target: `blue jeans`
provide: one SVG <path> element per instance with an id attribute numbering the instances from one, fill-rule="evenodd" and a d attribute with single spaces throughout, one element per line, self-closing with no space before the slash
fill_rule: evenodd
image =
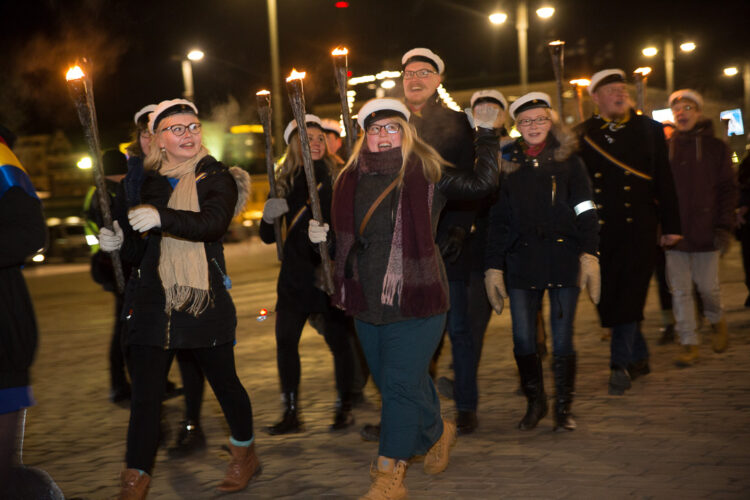
<path id="1" fill-rule="evenodd" d="M 382 401 L 379 455 L 391 458 L 407 460 L 413 456 L 425 454 L 440 437 L 443 431 L 439 399 L 428 370 L 430 361 L 443 333 L 446 317 L 445 313 L 425 318 L 419 318 L 381 325 L 355 320 L 355 325 L 373 380 L 381 392 Z"/>
<path id="2" fill-rule="evenodd" d="M 647 359 L 649 356 L 647 345 L 641 331 L 639 322 L 623 323 L 616 325 L 612 328 L 611 347 L 611 356 L 610 367 L 625 369 L 631 364 L 635 362 Z"/>
<path id="3" fill-rule="evenodd" d="M 508 290 L 510 302 L 514 347 L 514 353 L 517 357 L 537 353 L 537 315 L 542 303 L 544 290 L 516 289 L 512 288 Z M 553 346 L 553 355 L 558 356 L 565 356 L 574 354 L 573 338 L 573 325 L 580 289 L 576 287 L 548 288 L 550 303 L 550 323 Z"/>
<path id="4" fill-rule="evenodd" d="M 448 331 L 451 342 L 454 374 L 455 378 L 454 389 L 454 398 L 457 409 L 461 411 L 476 411 L 478 402 L 477 376 L 478 350 L 476 345 L 468 312 L 468 283 L 461 281 L 450 281 L 449 286 L 451 308 L 448 313 Z"/>

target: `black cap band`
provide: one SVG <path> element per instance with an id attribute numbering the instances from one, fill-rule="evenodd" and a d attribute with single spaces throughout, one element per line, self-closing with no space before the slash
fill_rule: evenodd
<path id="1" fill-rule="evenodd" d="M 434 67 L 435 71 L 439 73 L 439 69 L 437 65 L 436 61 L 424 56 L 415 55 L 409 58 L 403 65 L 404 69 L 408 65 L 413 62 L 424 62 L 428 63 Z"/>
<path id="2" fill-rule="evenodd" d="M 505 107 L 502 102 L 497 99 L 493 97 L 481 97 L 476 99 L 472 107 L 472 109 L 479 104 L 484 103 L 491 103 L 499 105 L 501 109 L 505 110 Z"/>
<path id="3" fill-rule="evenodd" d="M 592 88 L 592 92 L 594 92 L 600 87 L 612 83 L 626 83 L 624 78 L 619 74 L 612 74 L 603 78 Z"/>
<path id="4" fill-rule="evenodd" d="M 548 103 L 540 99 L 534 99 L 525 103 L 518 107 L 515 111 L 515 115 L 517 118 L 519 114 L 525 111 L 532 109 L 541 108 L 545 108 L 549 109 L 550 107 Z"/>
<path id="5" fill-rule="evenodd" d="M 191 114 L 197 116 L 193 108 L 187 105 L 183 104 L 177 104 L 170 107 L 161 112 L 158 116 L 154 118 L 153 130 L 156 132 L 159 123 L 165 118 L 176 114 L 180 114 L 184 113 Z"/>
<path id="6" fill-rule="evenodd" d="M 393 117 L 401 117 L 404 121 L 408 121 L 406 117 L 401 113 L 395 110 L 391 109 L 383 109 L 370 113 L 364 120 L 364 128 L 366 129 L 375 121 L 386 118 Z"/>

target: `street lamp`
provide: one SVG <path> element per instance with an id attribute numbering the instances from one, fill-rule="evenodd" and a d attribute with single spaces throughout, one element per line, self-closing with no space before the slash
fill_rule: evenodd
<path id="1" fill-rule="evenodd" d="M 723 72 L 725 76 L 736 76 L 739 72 L 738 68 L 733 66 L 734 67 L 728 67 L 723 69 Z"/>
<path id="2" fill-rule="evenodd" d="M 554 7 L 548 6 L 544 6 L 537 9 L 536 13 L 540 18 L 544 19 L 548 19 L 552 17 L 554 15 L 555 11 Z"/>
<path id="3" fill-rule="evenodd" d="M 181 60 L 181 64 L 184 87 L 183 97 L 188 100 L 193 101 L 195 96 L 194 91 L 194 84 L 192 68 L 192 62 L 197 62 L 202 60 L 206 56 L 200 49 L 192 49 L 186 56 L 186 58 Z"/>
<path id="4" fill-rule="evenodd" d="M 495 12 L 491 14 L 490 13 L 489 18 L 490 22 L 494 25 L 498 25 L 502 24 L 506 21 L 508 16 L 503 12 Z"/>
<path id="5" fill-rule="evenodd" d="M 665 69 L 665 83 L 666 91 L 668 95 L 672 93 L 674 89 L 674 64 L 675 60 L 674 49 L 674 43 L 672 37 L 666 37 L 664 41 L 664 45 L 663 49 L 664 53 Z M 689 53 L 695 50 L 697 46 L 693 41 L 685 41 L 678 46 L 682 52 Z M 653 45 L 645 48 L 641 51 L 644 56 L 649 57 L 654 57 L 659 53 L 659 49 Z"/>

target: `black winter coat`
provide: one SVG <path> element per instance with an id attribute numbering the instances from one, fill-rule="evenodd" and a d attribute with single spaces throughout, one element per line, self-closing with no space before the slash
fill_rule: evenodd
<path id="1" fill-rule="evenodd" d="M 37 327 L 32 302 L 21 270 L 25 259 L 45 246 L 47 235 L 45 222 L 40 201 L 19 187 L 10 187 L 0 198 L 0 281 L 0 390 L 15 387 L 22 387 L 30 384 L 29 371 L 37 347 Z"/>
<path id="2" fill-rule="evenodd" d="M 459 170 L 470 172 L 474 167 L 474 134 L 465 114 L 445 107 L 436 93 L 419 112 L 412 112 L 409 122 L 415 126 L 420 138 L 437 150 L 443 158 Z M 467 237 L 471 229 L 478 207 L 476 201 L 451 200 L 446 205 L 439 221 L 436 240 L 440 246 L 449 236 L 452 228 L 457 227 L 462 229 Z M 446 262 L 446 269 L 449 280 L 467 280 L 470 267 L 470 253 L 461 251 L 455 262 Z"/>
<path id="3" fill-rule="evenodd" d="M 327 310 L 329 301 L 328 296 L 315 286 L 316 270 L 321 264 L 321 259 L 316 246 L 310 243 L 308 236 L 309 221 L 312 217 L 308 194 L 308 188 L 304 170 L 300 167 L 293 181 L 291 190 L 286 197 L 289 210 L 284 216 L 287 228 L 286 237 L 283 246 L 283 258 L 277 284 L 277 302 L 276 307 L 277 311 L 291 310 L 302 312 L 323 312 Z M 332 178 L 328 167 L 323 160 L 314 161 L 314 167 L 323 218 L 329 224 L 332 195 Z M 269 244 L 275 242 L 274 226 L 262 220 L 259 232 L 262 241 Z"/>
<path id="4" fill-rule="evenodd" d="M 200 213 L 166 208 L 173 189 L 167 177 L 147 171 L 141 190 L 142 203 L 155 206 L 160 214 L 161 227 L 152 229 L 143 236 L 136 234 L 127 240 L 122 250 L 125 258 L 140 263 L 129 282 L 126 294 L 127 344 L 158 346 L 177 349 L 211 347 L 234 341 L 237 320 L 234 304 L 224 284 L 226 272 L 222 241 L 233 216 L 238 195 L 238 186 L 226 167 L 209 155 L 200 161 L 196 168 L 196 178 L 206 174 L 196 181 Z M 210 283 L 210 305 L 198 318 L 184 312 L 174 311 L 169 315 L 164 312 L 165 296 L 158 269 L 162 231 L 192 241 L 204 241 Z M 142 260 L 134 254 L 142 252 Z"/>
<path id="5" fill-rule="evenodd" d="M 574 154 L 576 143 L 573 134 L 553 127 L 542 151 L 534 158 L 524 153 L 519 139 L 503 149 L 500 196 L 491 209 L 484 267 L 505 271 L 505 283 L 508 288 L 535 289 L 570 287 L 578 286 L 579 258 L 582 253 L 598 254 L 598 221 L 596 211 L 593 207 L 591 184 L 581 158 Z"/>
<path id="6" fill-rule="evenodd" d="M 662 125 L 644 116 L 637 115 L 631 110 L 629 121 L 622 127 L 609 124 L 597 115 L 576 127 L 580 137 L 580 152 L 591 178 L 600 221 L 600 258 L 602 285 L 601 298 L 598 308 L 602 325 L 608 327 L 642 320 L 648 286 L 654 269 L 657 244 L 657 226 L 661 226 L 661 234 L 681 234 L 679 211 Z M 587 136 L 595 146 L 608 154 L 612 159 L 606 158 L 586 140 Z M 614 160 L 628 166 L 618 165 Z"/>

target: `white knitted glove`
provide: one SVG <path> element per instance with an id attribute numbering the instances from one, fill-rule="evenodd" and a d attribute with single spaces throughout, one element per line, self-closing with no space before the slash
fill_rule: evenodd
<path id="1" fill-rule="evenodd" d="M 288 203 L 285 198 L 276 198 L 274 197 L 269 199 L 265 202 L 262 217 L 264 221 L 270 224 L 276 219 L 289 211 Z"/>
<path id="2" fill-rule="evenodd" d="M 600 300 L 601 290 L 601 281 L 599 260 L 595 255 L 584 253 L 580 255 L 579 287 L 582 289 L 584 286 L 587 288 L 590 299 L 594 304 L 598 304 Z"/>
<path id="3" fill-rule="evenodd" d="M 134 230 L 141 232 L 145 232 L 155 227 L 160 227 L 161 223 L 159 213 L 157 209 L 150 205 L 140 205 L 133 208 L 128 212 L 128 219 Z"/>
<path id="4" fill-rule="evenodd" d="M 493 104 L 484 102 L 486 103 L 478 103 L 473 109 L 473 116 L 476 127 L 492 129 L 499 114 L 499 108 Z"/>
<path id="5" fill-rule="evenodd" d="M 101 228 L 98 235 L 99 245 L 102 251 L 107 252 L 111 252 L 119 250 L 122 246 L 124 238 L 124 234 L 118 222 L 114 220 L 113 229 L 115 230 L 111 230 L 105 227 Z"/>
<path id="6" fill-rule="evenodd" d="M 309 219 L 308 235 L 311 242 L 316 244 L 321 243 L 326 241 L 329 228 L 329 224 L 325 223 L 321 226 L 321 225 L 318 221 L 314 219 Z"/>
<path id="7" fill-rule="evenodd" d="M 487 269 L 485 272 L 485 276 L 484 281 L 488 299 L 495 312 L 499 315 L 502 313 L 504 305 L 504 299 L 508 297 L 504 281 L 504 272 L 496 269 Z"/>

